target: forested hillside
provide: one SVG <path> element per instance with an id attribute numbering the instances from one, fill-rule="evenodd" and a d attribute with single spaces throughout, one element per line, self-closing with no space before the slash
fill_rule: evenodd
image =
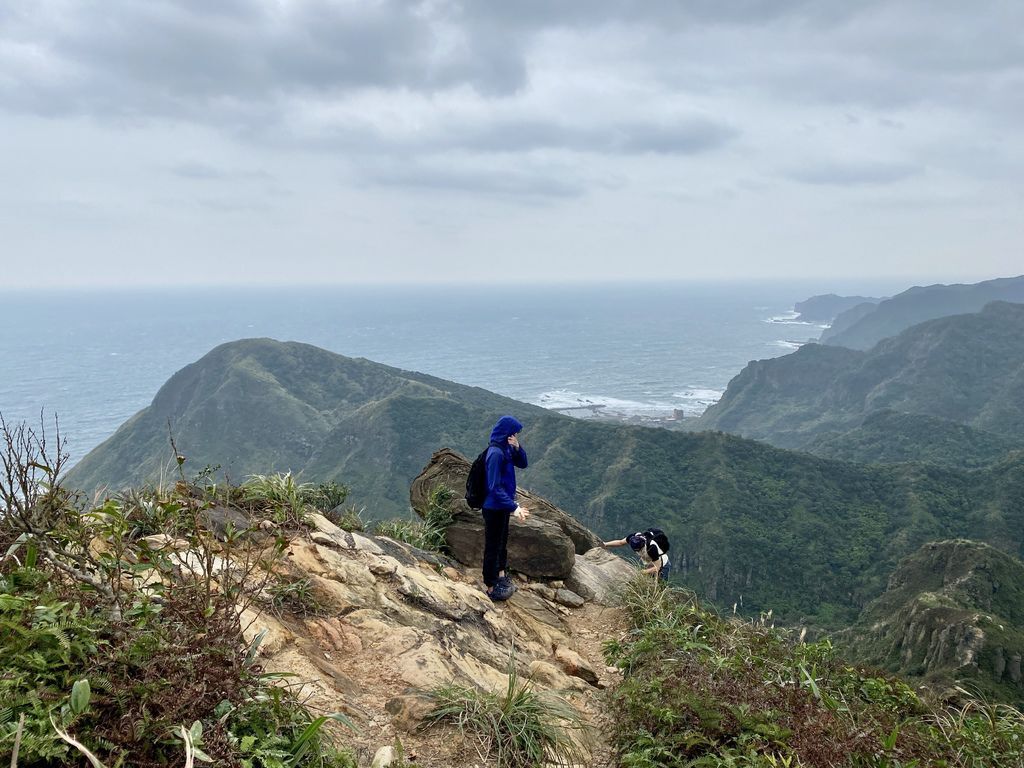
<path id="1" fill-rule="evenodd" d="M 978 473 L 942 471 L 917 466 L 868 468 L 781 450 L 721 433 L 694 434 L 570 419 L 469 387 L 334 354 L 305 345 L 253 339 L 225 345 L 173 376 L 153 401 L 72 471 L 69 483 L 87 488 L 156 479 L 168 456 L 168 421 L 190 472 L 220 464 L 238 481 L 250 473 L 291 470 L 307 481 L 335 480 L 351 485 L 351 499 L 375 519 L 408 512 L 408 485 L 438 447 L 449 446 L 471 457 L 480 449 L 496 417 L 513 412 L 527 425 L 523 437 L 531 462 L 520 483 L 550 498 L 603 536 L 618 535 L 652 523 L 667 529 L 673 541 L 672 553 L 680 579 L 721 604 L 752 611 L 771 608 L 788 620 L 807 619 L 830 625 L 851 620 L 866 601 L 882 592 L 889 572 L 901 557 L 930 539 L 969 536 L 1019 554 L 1024 536 L 1024 468 L 1018 459 Z"/>
<path id="2" fill-rule="evenodd" d="M 785 447 L 806 449 L 862 426 L 870 415 L 882 410 L 941 419 L 950 423 L 944 429 L 935 421 L 897 424 L 905 440 L 898 454 L 905 459 L 925 459 L 936 452 L 935 436 L 960 424 L 1002 436 L 1015 443 L 1024 432 L 1024 305 L 996 301 L 977 313 L 940 318 L 915 326 L 865 352 L 833 346 L 807 345 L 785 357 L 752 362 L 731 381 L 723 398 L 696 422 L 696 429 L 720 429 Z M 838 454 L 864 460 L 881 460 L 860 449 L 874 438 L 849 434 L 841 442 L 853 447 Z M 985 434 L 975 434 L 971 439 L 980 446 Z M 878 422 L 867 422 L 868 429 L 878 429 Z"/>
<path id="3" fill-rule="evenodd" d="M 964 539 L 929 543 L 902 560 L 890 578 L 886 592 L 867 606 L 856 624 L 838 637 L 838 645 L 849 655 L 899 674 L 923 679 L 939 689 L 957 684 L 982 693 L 986 698 L 1024 704 L 1024 680 L 1021 669 L 1021 657 L 1024 652 L 1024 562 L 990 546 Z"/>

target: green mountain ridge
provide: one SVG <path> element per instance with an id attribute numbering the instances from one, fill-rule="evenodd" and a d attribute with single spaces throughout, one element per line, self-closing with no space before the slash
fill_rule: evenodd
<path id="1" fill-rule="evenodd" d="M 925 287 L 915 286 L 893 297 L 874 304 L 866 303 L 855 306 L 837 316 L 830 327 L 824 330 L 820 337 L 820 343 L 862 350 L 870 349 L 883 339 L 894 336 L 908 328 L 928 320 L 952 315 L 977 312 L 992 301 L 1024 302 L 1024 276 L 988 280 L 975 284 L 934 285 Z"/>
<path id="2" fill-rule="evenodd" d="M 867 606 L 855 625 L 837 638 L 839 647 L 854 656 L 905 676 L 922 677 L 933 684 L 950 686 L 955 684 L 981 691 L 988 697 L 1024 705 L 1024 680 L 1021 673 L 1021 657 L 1024 652 L 1024 563 L 988 545 L 966 539 L 928 543 L 902 561 L 890 577 L 887 590 Z"/>
<path id="3" fill-rule="evenodd" d="M 329 480 L 349 465 L 345 458 L 367 456 L 368 443 L 347 444 L 344 435 L 358 433 L 363 440 L 388 421 L 387 410 L 411 398 L 439 402 L 468 411 L 514 410 L 533 416 L 551 416 L 547 411 L 476 388 L 359 359 L 346 358 L 307 344 L 260 339 L 247 339 L 221 345 L 172 376 L 157 393 L 151 405 L 127 421 L 109 439 L 85 456 L 69 473 L 70 481 L 87 490 L 128 487 L 169 475 L 172 464 L 168 431 L 193 470 L 214 464 L 234 480 L 253 473 L 291 471 Z M 483 417 L 474 437 L 481 441 L 488 417 Z M 437 439 L 433 432 L 415 437 L 419 441 Z M 409 427 L 404 426 L 396 432 L 405 440 Z M 382 448 L 378 461 L 385 461 L 388 452 Z M 467 445 L 462 436 L 457 444 Z"/>
<path id="4" fill-rule="evenodd" d="M 1024 437 L 1016 438 L 976 429 L 945 419 L 918 414 L 901 413 L 890 410 L 872 411 L 855 427 L 845 432 L 824 432 L 811 439 L 801 449 L 820 457 L 862 463 L 892 463 L 920 461 L 962 469 L 979 469 L 1003 458 L 1013 451 L 1024 450 Z"/>
<path id="5" fill-rule="evenodd" d="M 860 296 L 841 296 L 834 294 L 825 294 L 813 296 L 794 305 L 794 309 L 799 315 L 796 319 L 803 322 L 831 322 L 839 315 L 859 305 L 874 305 L 883 299 Z"/>
<path id="6" fill-rule="evenodd" d="M 844 458 L 865 459 L 867 454 L 859 448 L 844 453 L 841 445 L 869 443 L 873 438 L 849 433 L 867 423 L 869 429 L 879 425 L 864 421 L 876 411 L 893 411 L 932 419 L 905 420 L 897 427 L 915 433 L 920 452 L 909 445 L 898 460 L 935 458 L 936 448 L 958 424 L 980 431 L 971 438 L 980 446 L 987 431 L 1003 437 L 993 440 L 994 447 L 1017 442 L 1024 433 L 1024 305 L 996 301 L 977 313 L 940 318 L 916 325 L 866 351 L 809 343 L 788 356 L 751 362 L 730 383 L 722 399 L 706 411 L 691 429 L 720 429 L 788 448 L 815 450 Z M 845 439 L 829 445 L 828 438 L 846 433 Z M 945 463 L 956 463 L 955 454 Z M 994 453 L 995 447 L 981 452 Z"/>
<path id="7" fill-rule="evenodd" d="M 572 419 L 470 387 L 335 354 L 303 344 L 246 339 L 219 347 L 170 379 L 147 409 L 136 415 L 69 473 L 68 484 L 89 489 L 105 484 L 115 488 L 157 478 L 168 459 L 168 419 L 189 472 L 220 463 L 235 482 L 254 472 L 299 471 L 304 481 L 336 480 L 352 487 L 351 501 L 366 508 L 370 519 L 408 514 L 408 486 L 436 449 L 447 445 L 469 457 L 479 452 L 497 416 L 510 411 L 523 421 L 530 466 L 520 477 L 521 484 L 553 501 L 603 536 L 619 536 L 653 522 L 669 532 L 677 579 L 724 606 L 736 603 L 746 612 L 771 609 L 785 620 L 835 626 L 852 621 L 866 602 L 881 593 L 897 560 L 928 540 L 970 535 L 1019 555 L 1024 539 L 1024 460 L 1009 461 L 979 472 L 945 471 L 918 465 L 867 467 L 790 452 L 718 432 L 691 434 L 653 428 Z"/>

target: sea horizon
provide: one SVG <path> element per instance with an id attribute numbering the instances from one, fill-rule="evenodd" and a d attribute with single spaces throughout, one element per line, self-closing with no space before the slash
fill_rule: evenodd
<path id="1" fill-rule="evenodd" d="M 817 281 L 681 282 L 660 283 L 478 286 L 469 284 L 287 287 L 168 287 L 0 292 L 0 353 L 8 371 L 0 381 L 0 411 L 8 421 L 37 423 L 40 412 L 59 416 L 74 462 L 108 437 L 125 421 L 147 405 L 169 377 L 222 343 L 255 336 L 307 343 L 335 352 L 487 389 L 520 401 L 557 410 L 592 403 L 612 418 L 660 418 L 677 411 L 695 417 L 720 397 L 729 381 L 748 361 L 786 354 L 819 334 L 822 326 L 790 322 L 793 303 L 830 290 Z"/>

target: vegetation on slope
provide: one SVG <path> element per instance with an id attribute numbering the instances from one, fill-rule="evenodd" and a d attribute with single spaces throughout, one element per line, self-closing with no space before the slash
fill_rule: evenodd
<path id="1" fill-rule="evenodd" d="M 308 481 L 344 480 L 362 504 L 373 498 L 372 516 L 383 517 L 408 511 L 408 484 L 426 461 L 438 440 L 467 451 L 486 440 L 497 414 L 516 412 L 524 419 L 559 418 L 547 411 L 479 389 L 359 359 L 347 358 L 307 344 L 248 338 L 222 345 L 172 376 L 157 393 L 151 405 L 124 423 L 114 435 L 83 458 L 68 474 L 68 484 L 89 492 L 139 486 L 175 476 L 167 451 L 169 429 L 191 467 L 218 466 L 220 474 L 236 481 L 251 474 L 289 472 Z"/>
<path id="2" fill-rule="evenodd" d="M 993 303 L 978 313 L 942 318 L 917 325 L 865 352 L 809 344 L 782 358 L 751 362 L 730 384 L 722 399 L 699 419 L 695 428 L 721 429 L 789 448 L 804 448 L 824 432 L 844 432 L 856 427 L 871 413 L 882 410 L 930 416 L 1019 440 L 1024 423 L 1024 304 Z"/>
<path id="3" fill-rule="evenodd" d="M 817 456 L 859 463 L 885 463 L 922 462 L 958 469 L 980 469 L 1006 458 L 1010 452 L 1024 449 L 1024 439 L 976 429 L 949 420 L 918 414 L 901 413 L 890 410 L 880 410 L 868 414 L 858 426 L 845 432 L 826 432 L 815 437 L 801 449 Z"/>
<path id="4" fill-rule="evenodd" d="M 934 687 L 947 688 L 958 685 L 983 693 L 986 697 L 1024 706 L 1024 680 L 1021 676 L 1020 658 L 1024 651 L 1024 563 L 985 544 L 963 540 L 929 543 L 903 560 L 891 576 L 886 592 L 867 606 L 854 627 L 838 635 L 835 641 L 851 655 L 899 674 L 921 679 Z"/>
<path id="5" fill-rule="evenodd" d="M 624 670 L 624 681 L 611 695 L 613 735 L 622 767 L 635 768 L 826 766 L 897 768 L 924 765 L 971 768 L 1019 768 L 1024 765 L 1024 714 L 1012 707 L 967 700 L 954 708 L 927 702 L 900 680 L 851 665 L 838 658 L 827 641 L 807 644 L 771 627 L 769 615 L 754 623 L 723 617 L 701 605 L 691 593 L 663 587 L 646 578 L 632 582 L 625 600 L 633 628 L 624 638 L 606 643 L 607 659 Z"/>
<path id="6" fill-rule="evenodd" d="M 291 470 L 307 481 L 344 480 L 370 520 L 408 515 L 408 485 L 438 447 L 448 445 L 471 457 L 478 452 L 497 416 L 512 411 L 527 425 L 524 440 L 531 466 L 520 474 L 520 483 L 550 499 L 608 539 L 654 523 L 671 535 L 676 572 L 682 582 L 723 605 L 738 603 L 744 612 L 773 609 L 788 621 L 811 621 L 831 627 L 851 622 L 864 604 L 884 590 L 886 577 L 899 559 L 927 541 L 961 536 L 988 541 L 1010 552 L 1020 552 L 1024 535 L 1024 461 L 1011 461 L 975 474 L 910 466 L 866 468 L 783 451 L 720 433 L 686 434 L 657 429 L 583 421 L 559 416 L 476 389 L 333 354 L 306 345 L 258 340 L 226 345 L 171 379 L 154 401 L 153 410 L 135 418 L 72 472 L 68 482 L 78 484 L 94 468 L 152 454 L 155 467 L 166 457 L 167 417 L 189 467 L 222 462 L 215 449 L 229 450 L 229 478 L 266 469 L 255 464 L 274 453 L 273 471 Z M 262 413 L 280 406 L 301 414 L 315 411 L 334 426 L 317 433 L 315 422 L 266 416 L 274 429 L 261 427 Z M 261 374 L 244 392 L 224 393 L 248 371 Z M 860 354 L 836 348 L 834 354 Z"/>
<path id="7" fill-rule="evenodd" d="M 434 706 L 423 724 L 428 728 L 438 724 L 455 725 L 463 736 L 473 736 L 481 759 L 500 768 L 532 768 L 545 765 L 564 766 L 587 765 L 587 753 L 574 738 L 574 732 L 583 730 L 582 720 L 572 705 L 562 699 L 538 692 L 529 680 L 520 680 L 513 657 L 509 664 L 508 682 L 504 693 L 484 692 L 479 689 L 452 684 L 442 686 L 427 693 Z"/>
<path id="8" fill-rule="evenodd" d="M 340 715 L 313 716 L 281 681 L 263 673 L 255 656 L 259 640 L 245 642 L 239 612 L 265 596 L 264 589 L 273 584 L 274 563 L 284 550 L 280 533 L 294 531 L 307 507 L 287 480 L 277 484 L 284 493 L 266 494 L 264 487 L 193 486 L 180 481 L 166 489 L 126 494 L 86 510 L 58 482 L 65 457 L 58 434 L 56 450 L 35 430 L 1 424 L 4 446 L 0 490 L 0 753 L 13 755 L 11 765 L 26 768 L 81 762 L 83 755 L 95 766 L 157 766 L 202 760 L 246 768 L 354 766 L 350 756 L 333 748 L 321 730 L 328 719 L 343 720 Z M 328 487 L 312 496 L 333 493 Z"/>
<path id="9" fill-rule="evenodd" d="M 776 449 L 719 433 L 680 435 L 662 430 L 632 430 L 578 422 L 568 429 L 552 423 L 536 427 L 531 438 L 549 446 L 541 461 L 524 474 L 530 485 L 564 508 L 575 511 L 591 528 L 615 536 L 657 521 L 670 535 L 676 578 L 720 605 L 738 604 L 746 613 L 772 609 L 787 622 L 807 621 L 833 627 L 851 623 L 867 601 L 881 593 L 898 560 L 927 541 L 957 537 L 981 539 L 1019 556 L 1024 545 L 1024 456 L 1019 455 L 983 471 L 968 472 L 913 465 L 866 467 Z"/>

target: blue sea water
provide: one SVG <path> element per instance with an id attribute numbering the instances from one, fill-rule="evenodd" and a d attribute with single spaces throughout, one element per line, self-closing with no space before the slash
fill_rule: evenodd
<path id="1" fill-rule="evenodd" d="M 748 361 L 790 353 L 797 344 L 819 335 L 820 327 L 790 323 L 793 303 L 834 286 L 782 284 L 664 284 L 656 285 L 337 287 L 265 289 L 227 288 L 30 293 L 0 293 L 0 412 L 8 422 L 37 421 L 43 409 L 50 424 L 57 413 L 74 461 L 108 437 L 124 421 L 149 404 L 161 385 L 174 373 L 224 342 L 252 336 L 301 341 L 333 351 L 488 389 L 523 401 L 554 408 L 589 403 L 605 403 L 605 412 L 626 416 L 666 416 L 676 409 L 695 416 L 715 400 Z"/>

